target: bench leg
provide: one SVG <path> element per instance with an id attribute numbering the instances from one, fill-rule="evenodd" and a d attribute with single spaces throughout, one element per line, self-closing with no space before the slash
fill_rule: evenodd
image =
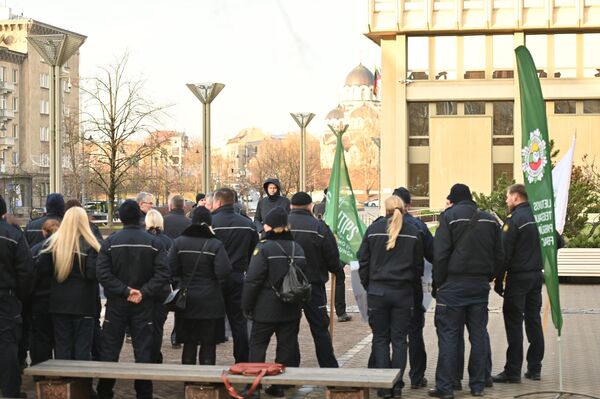
<path id="1" fill-rule="evenodd" d="M 36 399 L 89 399 L 89 386 L 83 381 L 79 380 L 57 379 L 48 379 L 44 380 L 36 381 Z"/>
<path id="2" fill-rule="evenodd" d="M 369 399 L 369 388 L 351 388 L 341 387 L 339 388 L 331 388 L 326 390 L 326 399 Z"/>
<path id="3" fill-rule="evenodd" d="M 229 395 L 227 394 L 224 385 L 198 384 L 185 384 L 185 399 L 229 399 Z"/>

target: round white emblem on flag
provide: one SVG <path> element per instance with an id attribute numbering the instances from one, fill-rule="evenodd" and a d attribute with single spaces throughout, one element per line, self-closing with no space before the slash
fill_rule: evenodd
<path id="1" fill-rule="evenodd" d="M 528 144 L 522 149 L 522 170 L 527 176 L 528 182 L 531 183 L 542 180 L 544 175 L 544 169 L 547 163 L 546 150 L 546 142 L 542 139 L 540 130 L 538 129 L 530 133 Z"/>

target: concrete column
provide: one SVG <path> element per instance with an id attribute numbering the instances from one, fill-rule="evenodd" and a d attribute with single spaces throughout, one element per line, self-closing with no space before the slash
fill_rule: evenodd
<path id="1" fill-rule="evenodd" d="M 513 175 L 516 182 L 523 183 L 523 176 L 521 162 L 521 149 L 522 137 L 521 108 L 519 86 L 519 82 L 516 63 L 516 59 L 515 58 L 514 71 L 514 98 L 513 131 L 514 139 L 513 146 L 514 152 Z M 525 37 L 524 32 L 515 32 L 514 37 L 514 48 L 525 44 Z"/>

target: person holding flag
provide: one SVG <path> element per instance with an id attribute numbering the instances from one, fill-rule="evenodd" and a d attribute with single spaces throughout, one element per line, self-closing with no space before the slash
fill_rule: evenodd
<path id="1" fill-rule="evenodd" d="M 504 297 L 503 312 L 508 345 L 504 370 L 492 378 L 495 383 L 521 383 L 521 368 L 523 360 L 523 321 L 525 321 L 525 330 L 530 344 L 527 354 L 528 367 L 524 377 L 535 380 L 540 380 L 541 366 L 544 353 L 544 341 L 540 313 L 542 302 L 541 292 L 543 280 L 541 250 L 538 230 L 524 184 L 514 184 L 507 189 L 506 203 L 510 212 L 503 226 L 502 233 L 505 258 L 504 266 L 496 276 L 494 291 Z"/>

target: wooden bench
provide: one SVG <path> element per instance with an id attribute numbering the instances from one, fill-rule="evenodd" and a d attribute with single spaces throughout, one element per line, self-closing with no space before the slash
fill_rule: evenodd
<path id="1" fill-rule="evenodd" d="M 81 382 L 71 379 L 76 378 L 112 378 L 117 379 L 186 382 L 185 399 L 218 399 L 229 398 L 222 383 L 221 375 L 226 366 L 202 366 L 171 364 L 152 364 L 57 360 L 50 360 L 26 369 L 24 374 L 44 378 L 36 382 L 37 399 L 78 399 L 87 397 L 81 392 Z M 328 387 L 326 397 L 330 399 L 368 399 L 370 388 L 392 388 L 400 376 L 400 369 L 377 369 L 355 368 L 334 369 L 330 368 L 287 368 L 285 373 L 275 376 L 265 376 L 261 382 L 265 385 L 277 384 L 298 386 L 305 385 Z M 234 384 L 251 384 L 255 378 L 238 375 L 229 375 L 229 381 Z"/>
<path id="2" fill-rule="evenodd" d="M 600 248 L 563 248 L 558 251 L 558 276 L 600 277 Z"/>

